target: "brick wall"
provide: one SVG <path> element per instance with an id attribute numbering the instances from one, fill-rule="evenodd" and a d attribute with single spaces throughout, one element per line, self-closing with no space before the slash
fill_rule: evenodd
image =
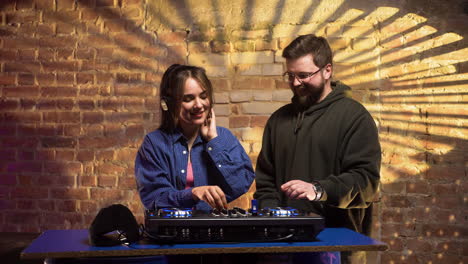
<path id="1" fill-rule="evenodd" d="M 189 63 L 205 67 L 214 83 L 218 124 L 230 128 L 239 139 L 254 163 L 260 150 L 264 123 L 274 110 L 289 102 L 291 93 L 280 77 L 284 69 L 281 51 L 297 35 L 311 33 L 327 36 L 335 52 L 335 78 L 353 86 L 353 97 L 364 104 L 373 115 L 379 128 L 383 153 L 381 198 L 374 213 L 374 237 L 390 244 L 388 252 L 371 254 L 375 263 L 467 263 L 467 128 L 467 63 L 468 51 L 466 37 L 467 5 L 462 1 L 366 1 L 362 0 L 306 1 L 227 1 L 72 0 L 2 0 L 0 7 L 0 231 L 36 232 L 48 229 L 87 228 L 99 209 L 114 203 L 126 204 L 142 221 L 142 211 L 133 175 L 134 156 L 144 135 L 157 127 L 159 122 L 158 89 L 162 73 L 172 63 Z M 253 193 L 254 188 L 231 204 L 246 207 Z"/>

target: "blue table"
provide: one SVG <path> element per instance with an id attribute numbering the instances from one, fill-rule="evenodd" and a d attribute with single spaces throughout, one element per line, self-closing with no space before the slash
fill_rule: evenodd
<path id="1" fill-rule="evenodd" d="M 280 242 L 246 243 L 174 244 L 166 244 L 162 245 L 156 244 L 151 244 L 146 240 L 126 246 L 124 245 L 109 247 L 101 247 L 91 246 L 88 241 L 88 230 L 84 229 L 78 230 L 49 230 L 44 232 L 27 247 L 21 254 L 21 258 L 26 259 L 40 258 L 45 259 L 101 257 L 145 256 L 164 255 L 199 254 L 220 254 L 243 253 L 271 253 L 304 252 L 365 251 L 382 251 L 387 249 L 387 245 L 384 243 L 345 228 L 327 228 L 317 235 L 317 241 L 309 242 Z"/>

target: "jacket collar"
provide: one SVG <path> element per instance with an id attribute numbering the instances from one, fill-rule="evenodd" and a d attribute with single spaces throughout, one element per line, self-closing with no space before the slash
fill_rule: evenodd
<path id="1" fill-rule="evenodd" d="M 180 141 L 183 142 L 187 142 L 187 140 L 183 134 L 180 128 L 178 127 L 176 128 L 175 128 L 171 136 L 172 136 L 172 143 L 175 143 Z M 195 145 L 203 142 L 202 137 L 199 135 L 197 135 L 197 137 L 194 142 L 193 145 Z"/>

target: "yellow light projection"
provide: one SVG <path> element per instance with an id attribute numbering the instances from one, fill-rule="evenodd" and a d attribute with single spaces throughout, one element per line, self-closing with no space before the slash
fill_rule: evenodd
<path id="1" fill-rule="evenodd" d="M 216 35 L 217 39 L 230 47 L 219 54 L 203 53 L 188 49 L 188 63 L 201 63 L 210 71 L 210 61 L 222 56 L 215 65 L 226 69 L 222 74 L 216 73 L 213 77 L 230 80 L 231 86 L 220 93 L 228 97 L 236 90 L 248 93 L 256 89 L 236 86 L 237 83 L 255 78 L 272 78 L 276 80 L 277 86 L 257 88 L 270 93 L 289 89 L 284 85 L 279 85 L 281 72 L 274 73 L 262 71 L 266 64 L 283 64 L 282 49 L 298 35 L 312 33 L 327 37 L 334 51 L 334 77 L 353 87 L 353 97 L 364 104 L 373 116 L 379 128 L 383 153 L 382 174 L 382 202 L 378 219 L 383 221 L 381 213 L 402 208 L 400 214 L 406 217 L 405 221 L 383 225 L 379 221 L 375 226 L 383 237 L 405 238 L 415 225 L 436 222 L 431 215 L 440 215 L 443 210 L 437 206 L 443 200 L 432 192 L 453 191 L 467 184 L 456 173 L 466 174 L 467 126 L 467 94 L 468 88 L 466 31 L 454 31 L 440 29 L 434 18 L 423 12 L 411 12 L 409 8 L 401 4 L 384 1 L 377 2 L 349 1 L 202 1 L 209 6 L 200 11 L 200 1 L 185 1 L 182 13 L 191 16 L 181 21 L 173 19 L 171 30 L 183 29 L 191 32 L 187 36 L 190 43 L 191 33 L 201 34 L 193 41 L 202 43 Z M 232 109 L 231 116 L 269 116 L 271 110 L 261 110 L 265 100 L 276 103 L 272 97 L 263 96 L 262 100 L 249 97 L 243 102 L 228 99 L 225 103 Z M 241 140 L 246 150 L 254 160 L 260 150 L 262 126 L 240 127 L 230 127 Z M 417 251 L 407 246 L 400 252 L 400 256 L 388 259 L 390 263 L 400 260 L 409 260 Z M 449 213 L 439 219 L 448 224 L 460 223 L 462 216 L 458 213 Z M 275 43 L 266 50 L 262 49 L 256 50 L 259 39 Z M 458 231 L 448 233 L 442 229 L 437 232 L 439 237 L 458 237 Z M 260 109 L 254 113 L 240 106 L 248 102 Z M 396 251 L 401 245 L 393 240 L 388 240 Z M 439 253 L 436 259 L 446 259 L 445 253 Z M 389 236 L 385 229 L 391 230 L 390 226 L 396 230 Z M 246 207 L 247 200 L 240 200 L 239 205 Z M 467 201 L 466 196 L 452 199 Z M 415 236 L 421 240 L 430 235 L 429 235 Z M 418 1 L 422 5 L 431 5 L 425 2 Z M 252 188 L 246 197 L 251 198 Z M 417 208 L 411 211 L 409 204 Z"/>
<path id="2" fill-rule="evenodd" d="M 291 93 L 281 77 L 284 69 L 283 49 L 298 35 L 311 33 L 327 37 L 334 51 L 334 78 L 352 86 L 352 96 L 369 110 L 377 124 L 382 147 L 381 196 L 373 216 L 375 237 L 388 242 L 390 249 L 377 257 L 380 263 L 430 262 L 462 263 L 466 230 L 468 127 L 468 72 L 467 17 L 463 1 L 323 0 L 146 0 L 142 1 L 24 1 L 2 1 L 1 71 L 4 83 L 0 84 L 5 111 L 2 115 L 5 134 L 1 144 L 12 157 L 33 155 L 32 166 L 39 172 L 23 171 L 16 158 L 6 168 L 11 183 L 25 184 L 16 193 L 20 203 L 31 192 L 41 198 L 49 194 L 59 202 L 41 200 L 50 210 L 38 219 L 60 219 L 53 210 L 66 202 L 77 206 L 66 214 L 65 220 L 52 223 L 43 220 L 35 232 L 65 224 L 67 228 L 82 228 L 100 206 L 107 202 L 126 201 L 134 212 L 142 212 L 133 174 L 134 157 L 144 135 L 157 127 L 159 122 L 158 91 L 162 73 L 173 63 L 188 63 L 205 67 L 215 87 L 217 124 L 229 128 L 238 137 L 254 163 L 260 150 L 264 124 L 273 111 L 290 101 Z M 254 190 L 253 186 L 248 193 L 231 204 L 246 208 Z M 58 190 L 41 189 L 44 184 Z"/>

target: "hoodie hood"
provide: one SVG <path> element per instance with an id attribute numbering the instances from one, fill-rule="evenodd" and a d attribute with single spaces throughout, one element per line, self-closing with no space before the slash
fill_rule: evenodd
<path id="1" fill-rule="evenodd" d="M 338 81 L 332 81 L 331 84 L 332 91 L 320 102 L 318 103 L 311 102 L 310 98 L 300 98 L 296 95 L 292 97 L 292 104 L 296 113 L 296 123 L 294 131 L 296 133 L 300 128 L 302 124 L 304 117 L 312 114 L 317 112 L 321 112 L 327 108 L 331 104 L 345 97 L 350 93 L 351 89 L 350 87 Z"/>

